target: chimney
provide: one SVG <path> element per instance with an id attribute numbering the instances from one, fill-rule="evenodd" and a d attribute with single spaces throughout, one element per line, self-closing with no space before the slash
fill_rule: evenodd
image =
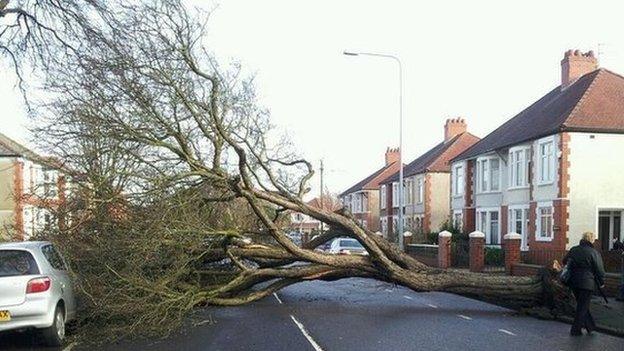
<path id="1" fill-rule="evenodd" d="M 564 89 L 573 83 L 582 76 L 598 69 L 598 60 L 595 56 L 593 51 L 589 51 L 585 53 L 581 53 L 580 50 L 569 50 L 565 52 L 564 57 L 561 62 L 561 88 Z"/>
<path id="2" fill-rule="evenodd" d="M 461 134 L 467 131 L 467 125 L 464 118 L 455 118 L 453 119 L 447 119 L 444 128 L 444 137 L 445 142 L 449 141 L 456 136 Z"/>
<path id="3" fill-rule="evenodd" d="M 398 148 L 387 148 L 385 155 L 385 162 L 386 166 L 399 161 L 399 156 L 400 152 Z"/>

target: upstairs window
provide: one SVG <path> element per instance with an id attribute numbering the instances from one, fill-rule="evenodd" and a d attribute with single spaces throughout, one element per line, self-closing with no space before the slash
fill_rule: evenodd
<path id="1" fill-rule="evenodd" d="M 405 204 L 409 205 L 413 204 L 413 200 L 414 184 L 413 179 L 407 179 L 405 182 L 405 190 L 404 194 Z"/>
<path id="2" fill-rule="evenodd" d="M 548 184 L 554 182 L 555 164 L 555 155 L 554 138 L 550 137 L 539 141 L 538 145 L 538 152 L 539 150 L 538 159 L 538 168 L 539 184 Z"/>
<path id="3" fill-rule="evenodd" d="M 453 195 L 455 196 L 459 196 L 463 195 L 464 191 L 464 168 L 462 164 L 454 166 L 452 174 L 452 183 Z"/>
<path id="4" fill-rule="evenodd" d="M 500 191 L 500 159 L 495 156 L 490 157 L 484 157 L 477 159 L 477 184 L 478 192 L 481 193 L 495 192 Z"/>
<path id="5" fill-rule="evenodd" d="M 386 185 L 382 185 L 380 189 L 380 207 L 381 209 L 385 209 L 386 207 L 387 197 L 386 199 L 387 194 L 386 189 Z"/>
<path id="6" fill-rule="evenodd" d="M 419 204 L 423 203 L 424 197 L 424 193 L 423 178 L 418 178 L 417 183 L 418 198 L 418 202 Z"/>
<path id="7" fill-rule="evenodd" d="M 530 152 L 528 147 L 510 148 L 509 155 L 509 189 L 527 187 L 529 179 L 529 168 Z"/>
<path id="8" fill-rule="evenodd" d="M 398 183 L 393 183 L 392 186 L 392 206 L 394 207 L 398 207 L 399 205 L 399 201 L 398 197 L 399 193 L 399 188 Z"/>

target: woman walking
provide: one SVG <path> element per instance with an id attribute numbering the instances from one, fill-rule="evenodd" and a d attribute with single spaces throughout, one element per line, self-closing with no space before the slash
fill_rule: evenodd
<path id="1" fill-rule="evenodd" d="M 593 246 L 595 238 L 593 232 L 584 232 L 578 246 L 572 247 L 563 260 L 564 265 L 569 263 L 570 275 L 569 285 L 572 290 L 577 302 L 576 313 L 570 334 L 574 336 L 582 335 L 581 329 L 584 327 L 589 335 L 595 328 L 595 324 L 592 316 L 590 312 L 590 305 L 592 294 L 596 288 L 601 288 L 604 284 L 605 273 L 602 259 Z"/>

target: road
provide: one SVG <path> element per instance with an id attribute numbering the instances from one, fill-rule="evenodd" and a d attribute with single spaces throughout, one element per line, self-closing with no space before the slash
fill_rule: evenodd
<path id="1" fill-rule="evenodd" d="M 132 342 L 109 345 L 101 350 L 209 350 L 213 351 L 250 350 L 326 350 L 547 350 L 624 350 L 624 339 L 598 333 L 591 336 L 569 337 L 569 325 L 552 321 L 545 321 L 523 316 L 516 316 L 512 311 L 493 305 L 446 293 L 416 293 L 404 288 L 374 281 L 354 278 L 331 283 L 309 282 L 287 288 L 277 294 L 247 306 L 223 308 L 209 308 L 199 311 L 184 331 L 167 339 L 147 342 Z"/>

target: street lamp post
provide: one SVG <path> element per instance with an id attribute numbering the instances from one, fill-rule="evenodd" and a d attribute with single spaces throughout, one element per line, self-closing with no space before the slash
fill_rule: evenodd
<path id="1" fill-rule="evenodd" d="M 402 164 L 403 142 L 403 81 L 402 64 L 399 58 L 396 56 L 388 54 L 361 52 L 352 52 L 344 51 L 344 55 L 351 56 L 368 56 L 386 58 L 394 60 L 398 64 L 399 72 L 399 192 L 398 197 L 399 201 L 398 216 L 398 244 L 400 249 L 403 250 L 404 248 L 403 228 L 404 194 L 403 163 Z"/>

